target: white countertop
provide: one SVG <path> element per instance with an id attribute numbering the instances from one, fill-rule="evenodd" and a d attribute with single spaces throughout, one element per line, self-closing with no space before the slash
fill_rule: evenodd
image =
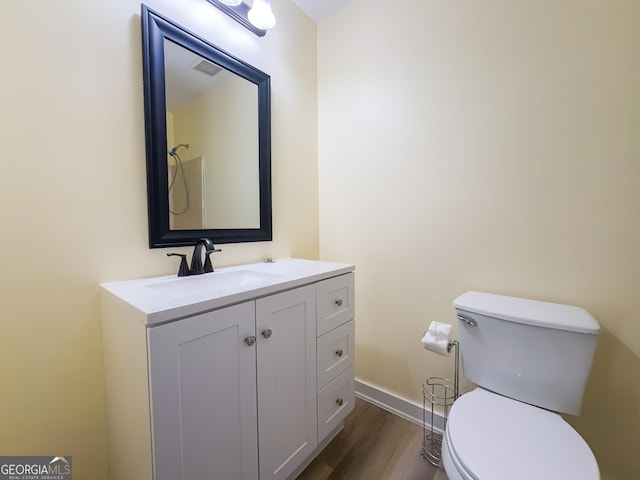
<path id="1" fill-rule="evenodd" d="M 269 263 L 260 263 L 221 268 L 212 273 L 185 277 L 170 276 L 106 283 L 100 284 L 102 301 L 115 301 L 128 310 L 141 322 L 149 326 L 216 309 L 261 297 L 353 271 L 355 265 L 286 258 Z M 240 278 L 249 278 L 250 284 L 236 284 Z M 224 285 L 226 277 L 233 285 Z M 208 285 L 217 285 L 209 290 Z"/>

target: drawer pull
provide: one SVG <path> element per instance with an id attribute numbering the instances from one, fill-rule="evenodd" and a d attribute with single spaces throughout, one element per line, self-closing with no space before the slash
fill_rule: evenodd
<path id="1" fill-rule="evenodd" d="M 343 350 L 342 349 L 338 349 L 336 352 L 336 354 L 338 357 L 342 357 L 343 353 Z"/>
<path id="2" fill-rule="evenodd" d="M 343 304 L 343 300 L 341 299 L 337 299 L 335 302 L 335 304 L 339 307 L 341 307 Z"/>
<path id="3" fill-rule="evenodd" d="M 344 401 L 342 398 L 338 398 L 336 399 L 336 403 L 340 408 L 343 405 Z"/>
<path id="4" fill-rule="evenodd" d="M 262 334 L 265 339 L 269 339 L 272 335 L 272 331 L 271 329 L 267 329 L 263 331 Z"/>
<path id="5" fill-rule="evenodd" d="M 250 336 L 245 339 L 245 343 L 249 346 L 253 346 L 256 342 L 256 337 L 254 336 Z"/>

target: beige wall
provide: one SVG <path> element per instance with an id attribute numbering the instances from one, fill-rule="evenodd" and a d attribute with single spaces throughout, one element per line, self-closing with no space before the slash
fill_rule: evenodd
<path id="1" fill-rule="evenodd" d="M 0 254 L 0 455 L 73 455 L 75 479 L 108 479 L 102 357 L 97 284 L 101 282 L 177 272 L 177 263 L 166 257 L 167 249 L 148 250 L 139 0 L 101 1 L 64 0 L 55 2 L 27 0 L 1 3 L 0 56 L 2 63 L 0 94 L 2 143 L 0 185 L 0 216 L 2 223 Z M 272 76 L 274 242 L 228 245 L 214 259 L 218 266 L 285 256 L 316 258 L 318 254 L 316 65 L 316 26 L 287 0 L 273 0 L 279 27 L 260 40 L 203 0 L 147 0 L 149 6 Z"/>
<path id="2" fill-rule="evenodd" d="M 453 322 L 452 299 L 470 289 L 585 306 L 601 322 L 602 332 L 581 417 L 570 419 L 594 449 L 605 478 L 623 480 L 640 476 L 640 252 L 640 1 L 528 0 L 447 1 L 409 0 L 393 10 L 387 0 L 356 0 L 318 25 L 320 230 L 320 258 L 357 264 L 356 376 L 413 401 L 421 401 L 421 383 L 427 376 L 452 376 L 452 360 L 423 351 L 419 340 L 431 320 Z"/>

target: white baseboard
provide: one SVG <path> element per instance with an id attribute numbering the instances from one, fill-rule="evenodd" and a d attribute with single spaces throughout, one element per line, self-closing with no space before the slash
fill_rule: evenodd
<path id="1" fill-rule="evenodd" d="M 421 426 L 423 425 L 423 404 L 412 401 L 398 395 L 385 390 L 378 386 L 373 385 L 356 378 L 355 383 L 355 394 L 356 396 L 392 413 L 408 420 Z M 442 434 L 444 429 L 444 419 L 442 414 L 436 411 L 434 414 L 434 428 L 436 432 Z M 428 427 L 431 427 L 431 412 L 430 407 L 428 404 L 425 417 Z"/>

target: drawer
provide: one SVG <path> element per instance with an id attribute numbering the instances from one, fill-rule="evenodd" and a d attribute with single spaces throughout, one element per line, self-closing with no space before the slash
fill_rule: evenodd
<path id="1" fill-rule="evenodd" d="M 347 274 L 325 280 L 317 283 L 317 300 L 316 304 L 317 312 L 317 336 L 320 336 L 354 318 L 354 273 Z"/>
<path id="2" fill-rule="evenodd" d="M 317 386 L 318 390 L 326 385 L 341 373 L 354 364 L 354 346 L 355 322 L 352 320 L 323 335 L 317 339 Z"/>
<path id="3" fill-rule="evenodd" d="M 354 388 L 355 384 L 354 373 L 354 367 L 352 366 L 318 392 L 318 443 L 325 439 L 328 434 L 335 429 L 354 408 Z"/>

